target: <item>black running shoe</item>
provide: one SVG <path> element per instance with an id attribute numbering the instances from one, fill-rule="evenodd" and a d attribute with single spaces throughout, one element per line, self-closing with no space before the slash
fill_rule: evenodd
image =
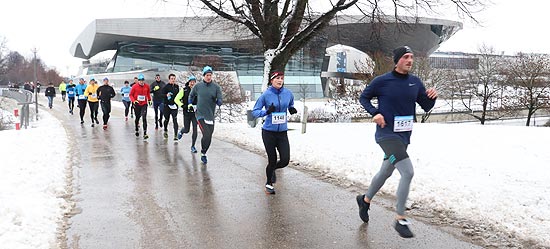
<path id="1" fill-rule="evenodd" d="M 96 125 L 97 124 L 99 124 L 99 122 L 97 118 L 95 118 Z"/>
<path id="2" fill-rule="evenodd" d="M 406 238 L 410 238 L 414 237 L 414 235 L 411 231 L 408 226 L 409 225 L 411 224 L 408 220 L 404 219 L 399 219 L 401 220 L 396 220 L 395 225 L 395 230 L 398 232 L 401 237 Z"/>
<path id="3" fill-rule="evenodd" d="M 168 137 L 168 133 L 165 131 L 163 135 L 166 140 Z"/>
<path id="4" fill-rule="evenodd" d="M 135 136 L 138 137 L 139 137 L 139 131 L 136 130 L 135 132 Z"/>
<path id="5" fill-rule="evenodd" d="M 265 193 L 269 195 L 271 195 L 275 194 L 275 190 L 273 186 L 268 184 L 266 184 L 265 187 Z"/>
<path id="6" fill-rule="evenodd" d="M 358 195 L 356 198 L 359 208 L 359 215 L 362 220 L 366 223 L 370 222 L 369 221 L 369 216 L 368 211 L 370 208 L 370 203 L 366 203 L 364 200 L 364 195 Z"/>
<path id="7" fill-rule="evenodd" d="M 146 134 L 144 134 L 143 139 L 146 140 L 150 137 Z"/>

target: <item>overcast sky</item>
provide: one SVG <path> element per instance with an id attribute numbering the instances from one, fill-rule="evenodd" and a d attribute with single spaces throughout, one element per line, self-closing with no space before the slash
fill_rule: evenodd
<path id="1" fill-rule="evenodd" d="M 48 66 L 53 66 L 63 75 L 75 74 L 82 60 L 72 57 L 69 51 L 70 46 L 83 29 L 95 19 L 108 18 L 139 17 L 170 16 L 182 16 L 194 14 L 185 6 L 186 0 L 170 0 L 166 3 L 159 0 L 101 0 L 89 1 L 55 0 L 46 1 L 40 0 L 9 0 L 3 2 L 0 17 L 0 37 L 6 37 L 9 50 L 18 52 L 27 57 L 32 57 L 32 47 L 38 48 L 38 56 L 44 60 Z M 484 43 L 508 54 L 519 52 L 533 52 L 550 53 L 550 36 L 546 30 L 546 18 L 550 5 L 550 1 L 540 0 L 522 0 L 521 2 L 506 0 L 492 0 L 492 4 L 483 12 L 475 15 L 482 22 L 483 28 L 464 20 L 464 28 L 439 47 L 441 51 L 451 51 L 476 52 L 479 45 Z M 432 16 L 436 18 L 451 18 L 443 16 Z"/>

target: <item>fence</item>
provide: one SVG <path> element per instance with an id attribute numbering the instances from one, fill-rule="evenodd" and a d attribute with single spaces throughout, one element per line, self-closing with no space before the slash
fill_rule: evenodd
<path id="1" fill-rule="evenodd" d="M 27 90 L 15 88 L 0 88 L 0 96 L 1 96 L 13 99 L 17 101 L 19 106 L 21 104 L 20 113 L 20 123 L 23 127 L 27 128 L 29 124 L 30 110 L 29 105 L 34 103 L 33 100 L 33 93 Z"/>

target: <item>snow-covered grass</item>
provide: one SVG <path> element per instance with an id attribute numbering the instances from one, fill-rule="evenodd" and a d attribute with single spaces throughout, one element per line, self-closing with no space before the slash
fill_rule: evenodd
<path id="1" fill-rule="evenodd" d="M 68 204 L 62 197 L 67 194 L 65 189 L 66 183 L 67 161 L 64 156 L 66 152 L 68 140 L 65 131 L 60 122 L 46 112 L 41 112 L 41 118 L 37 123 L 33 123 L 29 129 L 0 131 L 0 149 L 2 156 L 0 167 L 0 247 L 13 249 L 38 248 L 55 248 L 57 242 L 56 231 L 65 211 L 68 210 Z"/>

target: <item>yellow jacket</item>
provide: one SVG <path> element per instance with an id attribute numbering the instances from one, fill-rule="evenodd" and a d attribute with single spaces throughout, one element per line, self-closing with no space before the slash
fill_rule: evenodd
<path id="1" fill-rule="evenodd" d="M 96 83 L 97 84 L 89 84 L 86 89 L 84 93 L 85 97 L 86 95 L 87 97 L 88 102 L 98 102 L 99 100 L 97 95 L 97 91 L 99 87 L 100 86 Z"/>

